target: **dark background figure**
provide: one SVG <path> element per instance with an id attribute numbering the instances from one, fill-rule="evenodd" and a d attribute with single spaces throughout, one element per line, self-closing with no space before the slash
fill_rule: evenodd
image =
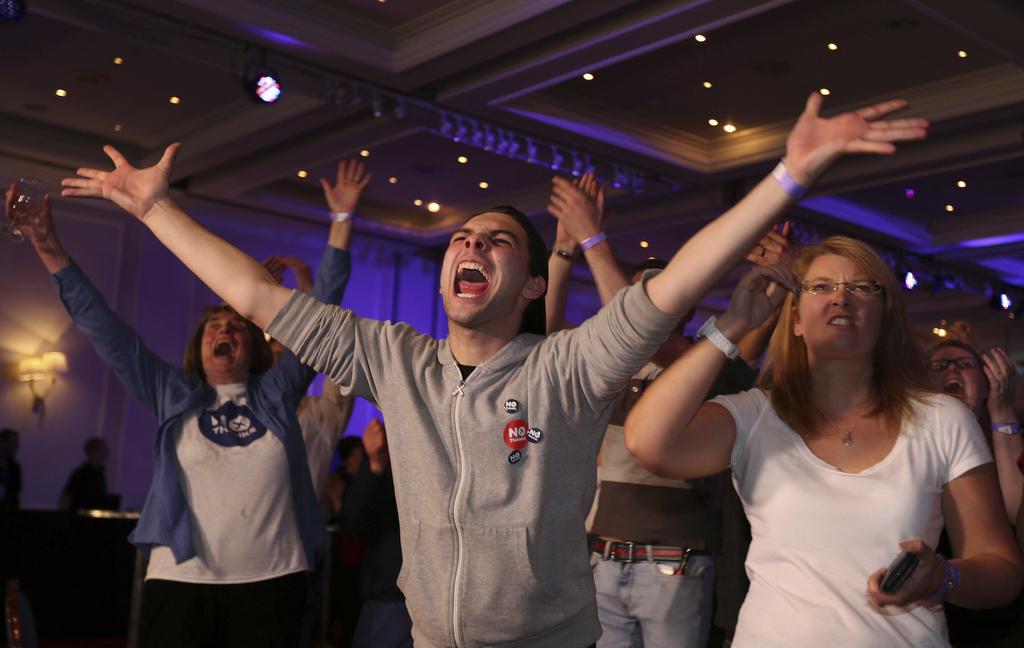
<path id="1" fill-rule="evenodd" d="M 7 509 L 17 509 L 20 503 L 21 481 L 21 468 L 15 457 L 19 446 L 19 435 L 14 429 L 5 428 L 0 431 L 0 508 Z"/>
<path id="2" fill-rule="evenodd" d="M 402 565 L 399 520 L 385 427 L 381 421 L 375 419 L 364 429 L 363 440 L 365 455 L 347 490 L 336 520 L 343 533 L 366 541 L 367 545 L 363 563 L 360 568 L 359 595 L 361 607 L 353 641 L 353 648 L 411 648 L 413 644 L 411 633 L 412 623 L 407 610 L 404 596 L 397 586 L 398 575 Z"/>
<path id="3" fill-rule="evenodd" d="M 108 493 L 105 469 L 109 456 L 109 447 L 101 437 L 88 438 L 83 447 L 87 460 L 72 472 L 62 492 L 60 509 L 74 512 L 83 509 L 118 509 L 120 496 Z"/>
<path id="4" fill-rule="evenodd" d="M 365 541 L 341 530 L 332 537 L 333 563 L 330 576 L 330 635 L 335 645 L 344 648 L 351 647 L 360 612 L 359 584 L 361 576 L 360 571 L 367 545 Z M 337 442 L 336 453 L 339 462 L 327 481 L 327 494 L 335 515 L 343 508 L 347 493 L 366 455 L 362 438 L 357 436 L 345 436 Z"/>

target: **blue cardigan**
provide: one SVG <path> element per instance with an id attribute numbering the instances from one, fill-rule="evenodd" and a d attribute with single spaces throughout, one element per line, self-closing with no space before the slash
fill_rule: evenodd
<path id="1" fill-rule="evenodd" d="M 78 329 L 88 337 L 100 356 L 134 397 L 157 416 L 158 426 L 154 454 L 154 475 L 138 524 L 128 539 L 147 555 L 154 544 L 169 546 L 178 564 L 195 556 L 190 512 L 180 479 L 180 465 L 176 454 L 174 432 L 188 412 L 214 405 L 216 390 L 197 377 L 167 363 L 150 351 L 133 329 L 117 317 L 100 293 L 75 263 L 53 275 L 61 299 Z M 282 355 L 273 368 L 260 375 L 247 376 L 247 394 L 250 406 L 256 415 L 283 443 L 289 468 L 291 492 L 298 528 L 309 565 L 314 565 L 314 552 L 323 540 L 323 523 L 316 502 L 296 410 L 315 374 L 289 351 Z M 348 252 L 327 246 L 321 261 L 312 295 L 327 303 L 340 303 L 350 272 L 350 256 Z"/>

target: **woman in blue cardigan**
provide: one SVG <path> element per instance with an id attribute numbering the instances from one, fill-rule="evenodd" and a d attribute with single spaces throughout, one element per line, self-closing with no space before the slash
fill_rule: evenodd
<path id="1" fill-rule="evenodd" d="M 153 480 L 131 542 L 149 555 L 139 637 L 141 646 L 297 646 L 307 591 L 306 580 L 323 533 L 296 411 L 315 373 L 287 351 L 276 364 L 263 332 L 226 305 L 208 307 L 186 350 L 184 368 L 174 367 L 152 353 L 130 326 L 120 320 L 62 246 L 53 227 L 48 197 L 38 223 L 20 226 L 57 285 L 61 299 L 74 321 L 131 394 L 158 417 Z M 348 245 L 355 206 L 370 178 L 361 162 L 341 162 L 336 185 L 322 182 L 333 222 L 312 295 L 328 303 L 339 303 L 350 272 Z M 176 148 L 152 172 L 167 173 Z M 12 194 L 9 190 L 5 204 L 10 215 Z"/>

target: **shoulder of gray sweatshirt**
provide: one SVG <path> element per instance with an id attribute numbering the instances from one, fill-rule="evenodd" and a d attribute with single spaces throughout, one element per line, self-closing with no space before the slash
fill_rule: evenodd
<path id="1" fill-rule="evenodd" d="M 588 646 L 601 635 L 584 525 L 596 488 L 596 456 L 615 395 L 668 337 L 680 318 L 661 313 L 648 298 L 644 284 L 654 273 L 648 273 L 644 281 L 625 289 L 581 327 L 547 336 L 518 335 L 463 381 L 447 341 L 420 334 L 409 326 L 359 318 L 350 310 L 323 304 L 296 291 L 271 323 L 267 331 L 315 369 L 327 374 L 344 392 L 370 399 L 382 410 L 387 427 L 400 521 L 404 563 L 397 583 L 406 596 L 417 646 Z"/>

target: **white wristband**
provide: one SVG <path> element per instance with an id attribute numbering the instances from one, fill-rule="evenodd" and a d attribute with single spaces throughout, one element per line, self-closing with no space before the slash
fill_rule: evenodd
<path id="1" fill-rule="evenodd" d="M 740 355 L 740 351 L 739 347 L 727 338 L 716 326 L 716 319 L 713 315 L 700 328 L 697 333 L 698 338 L 704 337 L 727 356 L 730 359 L 735 359 Z"/>
<path id="2" fill-rule="evenodd" d="M 351 220 L 353 216 L 353 212 L 331 212 L 330 214 L 332 222 L 339 223 Z"/>

